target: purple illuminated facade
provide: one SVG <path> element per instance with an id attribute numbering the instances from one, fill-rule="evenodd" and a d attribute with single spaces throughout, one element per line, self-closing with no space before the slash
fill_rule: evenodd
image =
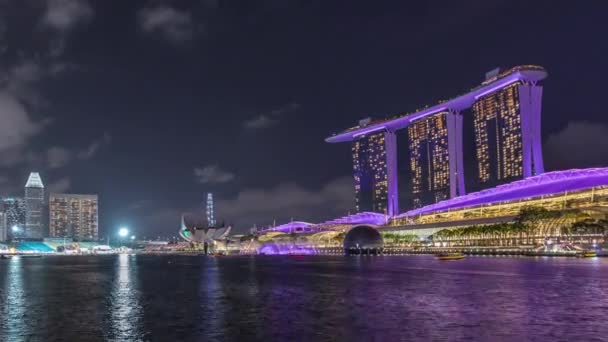
<path id="1" fill-rule="evenodd" d="M 397 156 L 396 136 L 392 131 L 371 133 L 356 136 L 352 143 L 353 174 L 355 191 L 355 205 L 357 212 L 371 211 L 386 214 L 393 215 L 398 213 Z"/>
<path id="2" fill-rule="evenodd" d="M 339 218 L 319 224 L 319 226 L 345 225 L 357 225 L 361 224 L 372 225 L 383 225 L 388 223 L 389 216 L 372 212 L 363 212 L 361 213 L 353 214 Z"/>
<path id="3" fill-rule="evenodd" d="M 587 189 L 608 186 L 608 168 L 592 168 L 590 169 L 578 169 L 563 171 L 558 171 L 550 172 L 502 185 L 489 189 L 444 201 L 417 209 L 411 210 L 396 217 L 399 218 L 410 217 L 438 212 L 499 203 L 534 198 Z"/>
<path id="4" fill-rule="evenodd" d="M 293 221 L 288 223 L 273 227 L 260 231 L 260 233 L 271 232 L 293 233 L 308 232 L 314 230 L 314 224 L 306 222 L 298 221 Z"/>
<path id="5" fill-rule="evenodd" d="M 448 197 L 453 199 L 466 194 L 464 178 L 463 151 L 463 112 L 472 107 L 476 122 L 476 151 L 478 162 L 478 179 L 485 183 L 490 179 L 504 182 L 539 175 L 544 172 L 540 134 L 542 87 L 537 83 L 548 76 L 542 67 L 529 65 L 516 67 L 500 74 L 491 75 L 478 87 L 465 94 L 420 111 L 383 120 L 363 120 L 356 126 L 326 139 L 328 143 L 351 142 L 355 144 L 363 137 L 381 135 L 385 137 L 386 149 L 384 159 L 376 162 L 386 168 L 387 191 L 377 198 L 386 202 L 386 215 L 395 216 L 399 211 L 397 203 L 398 195 L 397 183 L 396 140 L 395 131 L 415 126 L 416 122 L 441 116 L 440 124 L 446 127 L 445 131 L 432 128 L 414 139 L 410 138 L 410 151 L 412 188 L 415 198 L 424 191 L 432 192 L 434 202 Z M 359 207 L 360 185 L 355 182 L 358 211 L 370 211 L 383 212 L 375 207 Z M 437 164 L 442 167 L 425 172 L 414 168 Z M 357 165 L 355 165 L 355 181 L 357 178 Z M 425 152 L 425 147 L 430 149 L 432 144 L 432 150 Z"/>

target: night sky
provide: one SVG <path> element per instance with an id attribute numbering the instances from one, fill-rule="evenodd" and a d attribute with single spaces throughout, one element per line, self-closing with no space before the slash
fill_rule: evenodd
<path id="1" fill-rule="evenodd" d="M 462 93 L 479 84 L 490 69 L 524 64 L 540 64 L 550 72 L 544 86 L 542 124 L 545 161 L 549 169 L 608 165 L 608 120 L 605 103 L 607 75 L 608 1 L 382 1 L 210 0 L 174 1 L 96 0 L 0 0 L 0 166 L 0 190 L 2 195 L 21 195 L 29 171 L 39 171 L 50 191 L 99 194 L 101 236 L 125 223 L 140 236 L 175 235 L 181 212 L 200 210 L 207 192 L 215 193 L 219 219 L 236 225 L 236 231 L 245 231 L 253 224 L 283 223 L 291 218 L 313 222 L 345 214 L 354 206 L 349 144 L 325 144 L 324 139 L 368 116 L 381 117 L 410 111 Z M 400 186 L 406 198 L 407 176 L 402 166 Z M 407 163 L 407 149 L 399 149 L 400 166 Z M 406 141 L 406 134 L 400 133 L 400 148 Z"/>

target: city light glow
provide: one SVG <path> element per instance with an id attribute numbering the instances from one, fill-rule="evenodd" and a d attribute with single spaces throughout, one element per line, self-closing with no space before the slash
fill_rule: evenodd
<path id="1" fill-rule="evenodd" d="M 120 237 L 124 237 L 128 236 L 129 232 L 129 230 L 127 228 L 123 227 L 121 228 L 120 228 L 118 233 Z"/>

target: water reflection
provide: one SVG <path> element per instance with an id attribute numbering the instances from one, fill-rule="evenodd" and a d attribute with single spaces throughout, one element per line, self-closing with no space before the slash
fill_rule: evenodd
<path id="1" fill-rule="evenodd" d="M 226 258 L 133 256 L 48 257 L 37 259 L 13 259 L 0 262 L 0 341 L 181 341 L 238 340 L 296 341 L 369 340 L 386 341 L 415 340 L 479 340 L 486 341 L 535 340 L 605 340 L 608 330 L 605 320 L 608 276 L 608 258 L 593 260 L 556 258 L 549 259 L 472 257 L 456 262 L 441 262 L 430 256 L 394 257 L 288 257 Z"/>
<path id="2" fill-rule="evenodd" d="M 23 282 L 22 263 L 20 258 L 14 257 L 4 265 L 8 267 L 5 271 L 0 312 L 2 312 L 1 325 L 3 334 L 0 336 L 0 340 L 5 341 L 24 341 L 27 336 L 28 328 L 25 321 L 26 311 L 26 296 Z"/>
<path id="3" fill-rule="evenodd" d="M 223 294 L 222 289 L 220 286 L 218 272 L 218 261 L 214 258 L 209 258 L 203 262 L 201 270 L 202 276 L 199 283 L 199 290 L 201 310 L 205 313 L 205 327 L 206 333 L 205 335 L 211 338 L 222 338 L 222 329 L 224 316 L 223 312 L 225 303 L 222 302 Z"/>
<path id="4" fill-rule="evenodd" d="M 144 335 L 142 324 L 142 307 L 140 301 L 140 296 L 137 279 L 137 271 L 136 256 L 132 256 L 125 254 L 120 254 L 116 264 L 116 273 L 111 295 L 111 316 L 112 340 L 119 341 L 143 341 Z"/>

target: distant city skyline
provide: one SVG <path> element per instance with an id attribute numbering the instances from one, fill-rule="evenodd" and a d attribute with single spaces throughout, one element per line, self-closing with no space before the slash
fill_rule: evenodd
<path id="1" fill-rule="evenodd" d="M 253 223 L 262 226 L 293 219 L 316 223 L 355 211 L 350 147 L 324 143 L 326 136 L 367 117 L 380 118 L 411 111 L 461 93 L 483 81 L 485 72 L 499 66 L 538 64 L 551 71 L 543 90 L 541 139 L 547 171 L 606 165 L 608 122 L 601 99 L 608 67 L 602 58 L 608 29 L 600 24 L 608 4 L 595 1 L 577 7 L 568 2 L 476 1 L 471 3 L 405 2 L 288 2 L 282 1 L 238 2 L 186 0 L 181 2 L 74 0 L 66 1 L 11 1 L 0 4 L 3 43 L 0 91 L 0 114 L 5 124 L 0 129 L 1 195 L 20 198 L 30 170 L 38 171 L 45 182 L 45 192 L 99 194 L 100 235 L 107 235 L 124 224 L 140 235 L 173 235 L 183 212 L 198 211 L 206 193 L 213 192 L 217 221 L 235 224 L 235 231 L 246 232 Z M 464 165 L 474 165 L 475 144 L 465 145 Z M 402 190 L 397 201 L 402 212 L 414 198 Z M 410 183 L 406 169 L 397 176 L 400 188 Z M 398 152 L 398 165 L 410 165 L 409 155 Z M 398 151 L 405 151 L 408 140 L 397 134 Z M 157 13 L 169 14 L 163 22 L 151 21 Z M 468 177 L 475 177 L 475 167 L 463 170 Z"/>

